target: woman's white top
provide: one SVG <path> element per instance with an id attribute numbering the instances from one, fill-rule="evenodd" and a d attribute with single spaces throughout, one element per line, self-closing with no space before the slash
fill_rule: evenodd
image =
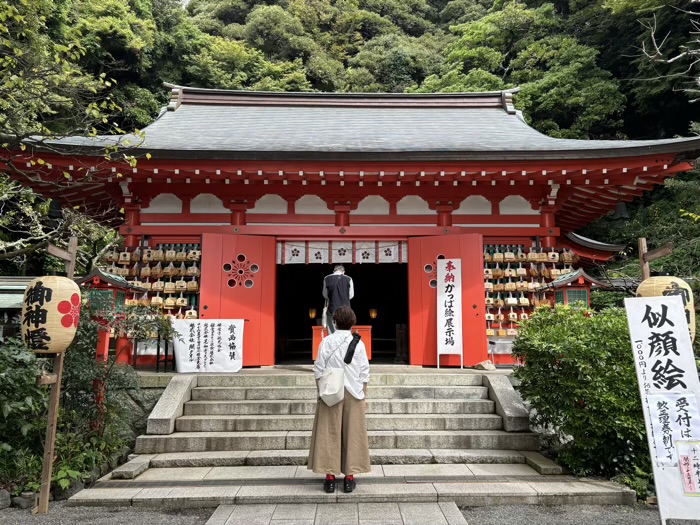
<path id="1" fill-rule="evenodd" d="M 316 361 L 314 363 L 314 374 L 317 381 L 326 369 L 333 368 L 345 368 L 344 383 L 348 392 L 357 399 L 365 399 L 363 384 L 369 382 L 369 364 L 364 343 L 360 340 L 356 347 L 352 361 L 346 365 L 344 359 L 349 345 L 352 340 L 352 334 L 350 330 L 336 330 L 335 332 L 322 340 Z"/>

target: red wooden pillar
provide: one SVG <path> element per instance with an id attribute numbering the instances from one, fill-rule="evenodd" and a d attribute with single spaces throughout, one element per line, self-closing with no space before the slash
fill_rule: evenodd
<path id="1" fill-rule="evenodd" d="M 108 357 L 109 345 L 110 337 L 110 333 L 108 329 L 99 329 L 98 332 L 98 340 L 97 344 L 96 355 L 97 361 L 107 361 Z"/>
<path id="2" fill-rule="evenodd" d="M 132 205 L 130 206 L 125 206 L 125 219 L 127 235 L 125 235 L 125 247 L 132 248 L 138 246 L 139 242 L 139 236 L 129 234 L 130 228 L 128 227 L 139 226 L 140 224 L 140 207 L 137 205 Z"/>
<path id="3" fill-rule="evenodd" d="M 550 206 L 543 206 L 541 209 L 540 226 L 544 228 L 549 228 L 551 232 L 555 225 L 555 218 L 554 216 L 555 208 Z M 541 244 L 543 248 L 554 248 L 556 245 L 556 237 L 552 235 L 547 235 L 541 238 Z"/>
<path id="4" fill-rule="evenodd" d="M 350 213 L 352 206 L 348 203 L 335 203 L 333 207 L 335 214 L 335 226 L 341 227 L 350 225 Z"/>
<path id="5" fill-rule="evenodd" d="M 247 201 L 239 201 L 233 200 L 229 203 L 228 207 L 231 211 L 231 225 L 237 226 L 242 225 L 246 225 L 247 221 L 246 216 L 247 209 L 250 207 Z"/>
<path id="6" fill-rule="evenodd" d="M 452 213 L 455 208 L 454 204 L 450 202 L 445 203 L 437 202 L 434 207 L 438 214 L 437 221 L 437 225 L 441 227 L 445 227 L 452 226 Z"/>
<path id="7" fill-rule="evenodd" d="M 140 236 L 128 234 L 131 226 L 140 226 L 140 206 L 136 204 L 125 206 L 125 218 L 127 235 L 124 236 L 125 240 L 124 244 L 126 248 L 134 248 L 140 245 Z M 132 361 L 132 345 L 129 339 L 121 336 L 118 336 L 116 346 L 116 362 L 129 365 Z M 106 332 L 105 338 L 106 342 L 98 338 L 98 360 L 102 349 L 102 345 L 105 345 L 105 359 L 108 351 L 109 341 L 109 332 Z"/>
<path id="8" fill-rule="evenodd" d="M 502 199 L 502 197 L 501 196 L 497 196 L 493 197 L 485 196 L 489 201 L 491 204 L 491 215 L 494 216 L 500 216 L 500 203 Z"/>

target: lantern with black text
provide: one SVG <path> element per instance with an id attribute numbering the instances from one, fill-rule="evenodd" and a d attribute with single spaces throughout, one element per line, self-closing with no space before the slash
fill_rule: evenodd
<path id="1" fill-rule="evenodd" d="M 28 349 L 36 353 L 52 354 L 65 352 L 74 339 L 80 317 L 81 296 L 79 287 L 74 281 L 66 277 L 46 276 L 33 280 L 26 289 L 24 296 L 22 315 L 22 337 Z"/>
<path id="2" fill-rule="evenodd" d="M 678 295 L 682 299 L 691 336 L 692 341 L 695 337 L 695 314 L 693 293 L 689 285 L 683 280 L 679 278 L 671 276 L 654 276 L 643 281 L 638 288 L 636 294 L 637 297 L 648 297 L 669 296 Z"/>

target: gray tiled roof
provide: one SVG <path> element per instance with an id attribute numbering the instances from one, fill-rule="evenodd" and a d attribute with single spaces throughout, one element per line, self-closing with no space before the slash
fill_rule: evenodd
<path id="1" fill-rule="evenodd" d="M 519 113 L 506 104 L 501 104 L 504 93 L 441 95 L 388 95 L 280 94 L 175 88 L 172 98 L 181 97 L 153 123 L 144 129 L 146 141 L 138 148 L 158 158 L 226 159 L 299 159 L 304 158 L 351 159 L 438 160 L 485 159 L 492 160 L 589 158 L 700 151 L 700 138 L 633 141 L 555 139 L 540 133 L 528 125 Z M 69 144 L 86 146 L 94 143 L 87 139 L 71 139 Z"/>

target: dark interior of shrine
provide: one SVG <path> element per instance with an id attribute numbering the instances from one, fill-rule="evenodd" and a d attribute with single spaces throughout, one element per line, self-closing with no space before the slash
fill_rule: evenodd
<path id="1" fill-rule="evenodd" d="M 397 350 L 397 338 L 407 357 L 408 323 L 408 269 L 406 264 L 384 263 L 380 264 L 345 264 L 346 274 L 353 279 L 355 296 L 350 303 L 357 316 L 357 325 L 370 325 L 372 329 L 372 363 L 394 363 Z M 324 302 L 322 294 L 323 278 L 333 272 L 333 264 L 291 264 L 277 266 L 276 330 L 276 364 L 312 363 L 312 326 L 320 325 Z M 371 311 L 376 310 L 376 318 L 371 318 Z"/>

